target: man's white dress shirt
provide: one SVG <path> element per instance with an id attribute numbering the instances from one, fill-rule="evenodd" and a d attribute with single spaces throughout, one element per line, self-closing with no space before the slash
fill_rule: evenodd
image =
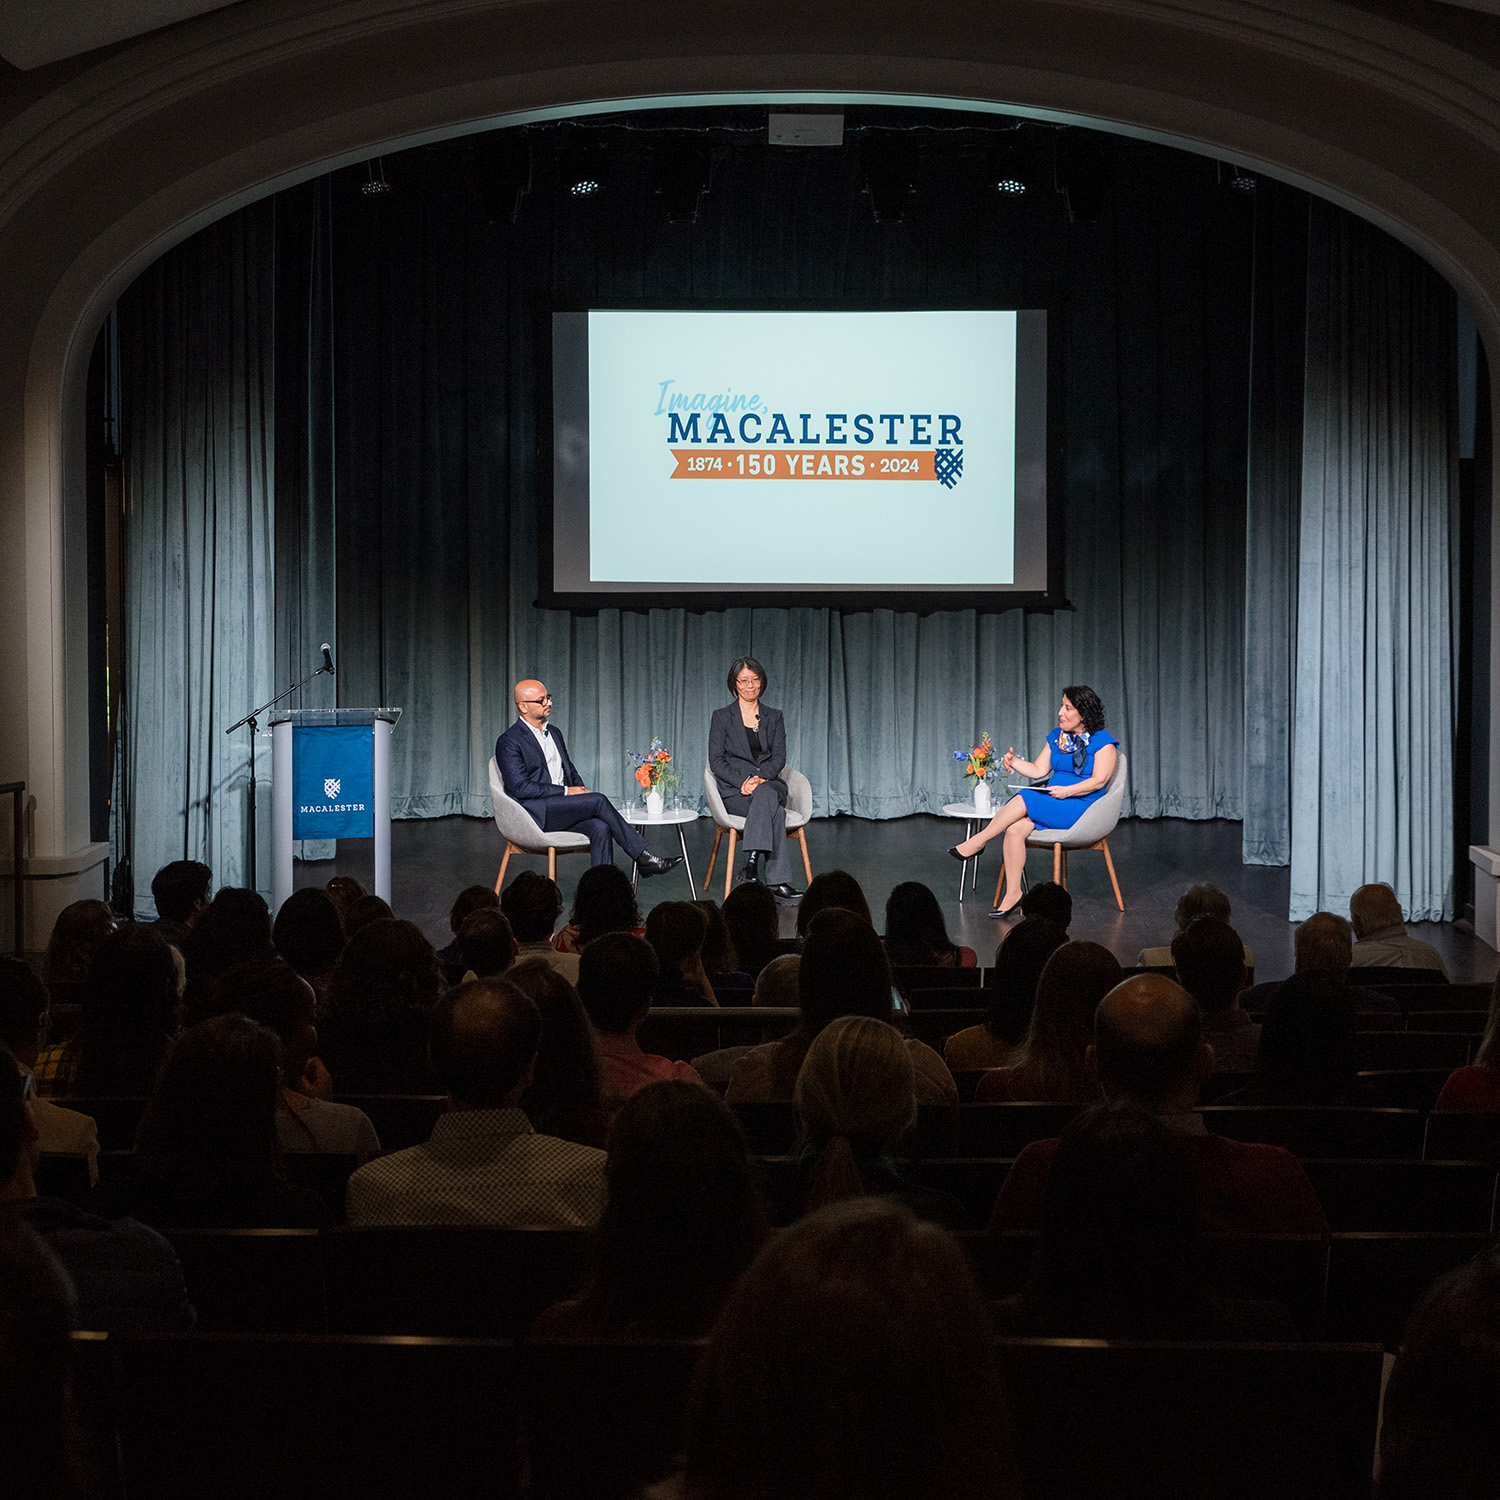
<path id="1" fill-rule="evenodd" d="M 530 723 L 522 720 L 537 739 L 543 751 L 551 780 L 555 786 L 564 786 L 565 782 L 561 755 L 547 727 L 540 730 Z"/>

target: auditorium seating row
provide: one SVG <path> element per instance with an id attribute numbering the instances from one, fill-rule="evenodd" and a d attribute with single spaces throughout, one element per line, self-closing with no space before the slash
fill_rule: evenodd
<path id="1" fill-rule="evenodd" d="M 593 1236 L 584 1230 L 410 1227 L 354 1230 L 169 1230 L 204 1332 L 520 1338 L 541 1309 L 578 1292 L 587 1276 Z M 1317 1236 L 1211 1236 L 1202 1243 L 1210 1283 L 1226 1295 L 1274 1299 L 1287 1305 L 1303 1337 L 1374 1341 L 1394 1350 L 1406 1318 L 1424 1289 L 1441 1273 L 1462 1264 L 1492 1242 L 1488 1231 L 1336 1232 L 1329 1241 Z M 975 1229 L 960 1235 L 986 1295 L 1000 1299 L 1021 1289 L 1039 1243 L 1036 1233 L 1014 1232 L 993 1236 Z"/>
<path id="2" fill-rule="evenodd" d="M 219 1334 L 182 1337 L 83 1336 L 76 1341 L 78 1403 L 84 1431 L 114 1494 L 250 1500 L 292 1492 L 332 1500 L 463 1500 L 530 1496 L 537 1500 L 620 1500 L 672 1470 L 681 1445 L 686 1394 L 701 1346 L 692 1343 L 520 1345 L 511 1342 Z M 1029 1500 L 1104 1500 L 1149 1494 L 1234 1496 L 1246 1500 L 1356 1500 L 1369 1495 L 1381 1377 L 1381 1350 L 1374 1344 L 1167 1345 L 1002 1339 L 995 1348 L 1011 1418 L 1011 1443 Z M 900 1418 L 902 1392 L 891 1391 L 892 1421 Z"/>

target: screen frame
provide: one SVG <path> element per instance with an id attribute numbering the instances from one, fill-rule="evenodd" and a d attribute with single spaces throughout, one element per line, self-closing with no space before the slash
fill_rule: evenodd
<path id="1" fill-rule="evenodd" d="M 1008 303 L 989 300 L 842 300 L 611 298 L 594 301 L 538 299 L 534 312 L 537 383 L 538 543 L 537 607 L 586 616 L 607 609 L 644 613 L 654 609 L 681 609 L 691 613 L 721 612 L 738 608 L 827 608 L 849 613 L 883 609 L 925 615 L 943 611 L 1005 612 L 1016 608 L 1039 613 L 1072 608 L 1063 591 L 1064 561 L 1063 491 L 1065 472 L 1063 300 L 1047 298 Z M 1047 315 L 1046 436 L 1047 525 L 1045 590 L 959 589 L 808 589 L 734 593 L 678 590 L 658 593 L 612 590 L 568 591 L 555 588 L 554 518 L 555 411 L 554 406 L 553 315 L 593 311 L 676 312 L 1043 312 Z"/>

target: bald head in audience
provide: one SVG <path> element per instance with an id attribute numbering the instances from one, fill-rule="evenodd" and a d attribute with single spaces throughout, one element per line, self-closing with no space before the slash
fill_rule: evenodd
<path id="1" fill-rule="evenodd" d="M 1295 930 L 1295 974 L 1330 973 L 1342 978 L 1348 975 L 1353 955 L 1353 933 L 1349 922 L 1335 913 L 1319 912 L 1308 918 Z"/>
<path id="2" fill-rule="evenodd" d="M 458 1109 L 495 1109 L 514 1106 L 531 1083 L 543 1023 L 536 1003 L 515 985 L 500 978 L 470 980 L 447 993 L 436 1005 L 431 1021 L 430 1044 L 432 1063 L 442 1086 Z"/>
<path id="3" fill-rule="evenodd" d="M 1203 1040 L 1201 1010 L 1196 1000 L 1179 984 L 1164 975 L 1146 974 L 1128 979 L 1106 994 L 1096 1010 L 1093 1042 L 1087 1050 L 1087 1066 L 1105 1099 L 1130 1101 L 1159 1117 L 1192 1112 L 1203 1084 L 1214 1071 L 1214 1049 Z"/>

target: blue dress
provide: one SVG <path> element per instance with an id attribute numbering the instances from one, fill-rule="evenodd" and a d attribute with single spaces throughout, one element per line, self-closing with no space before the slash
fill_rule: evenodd
<path id="1" fill-rule="evenodd" d="M 1025 800 L 1028 817 L 1037 828 L 1061 829 L 1073 826 L 1086 808 L 1104 794 L 1105 787 L 1078 798 L 1056 799 L 1040 789 L 1027 789 L 1018 794 Z M 1107 745 L 1118 746 L 1118 741 L 1104 729 L 1091 734 L 1081 774 L 1075 772 L 1073 750 L 1062 748 L 1063 731 L 1055 728 L 1047 737 L 1053 771 L 1049 784 L 1065 786 L 1088 780 L 1093 774 L 1094 760 L 1098 750 Z"/>

